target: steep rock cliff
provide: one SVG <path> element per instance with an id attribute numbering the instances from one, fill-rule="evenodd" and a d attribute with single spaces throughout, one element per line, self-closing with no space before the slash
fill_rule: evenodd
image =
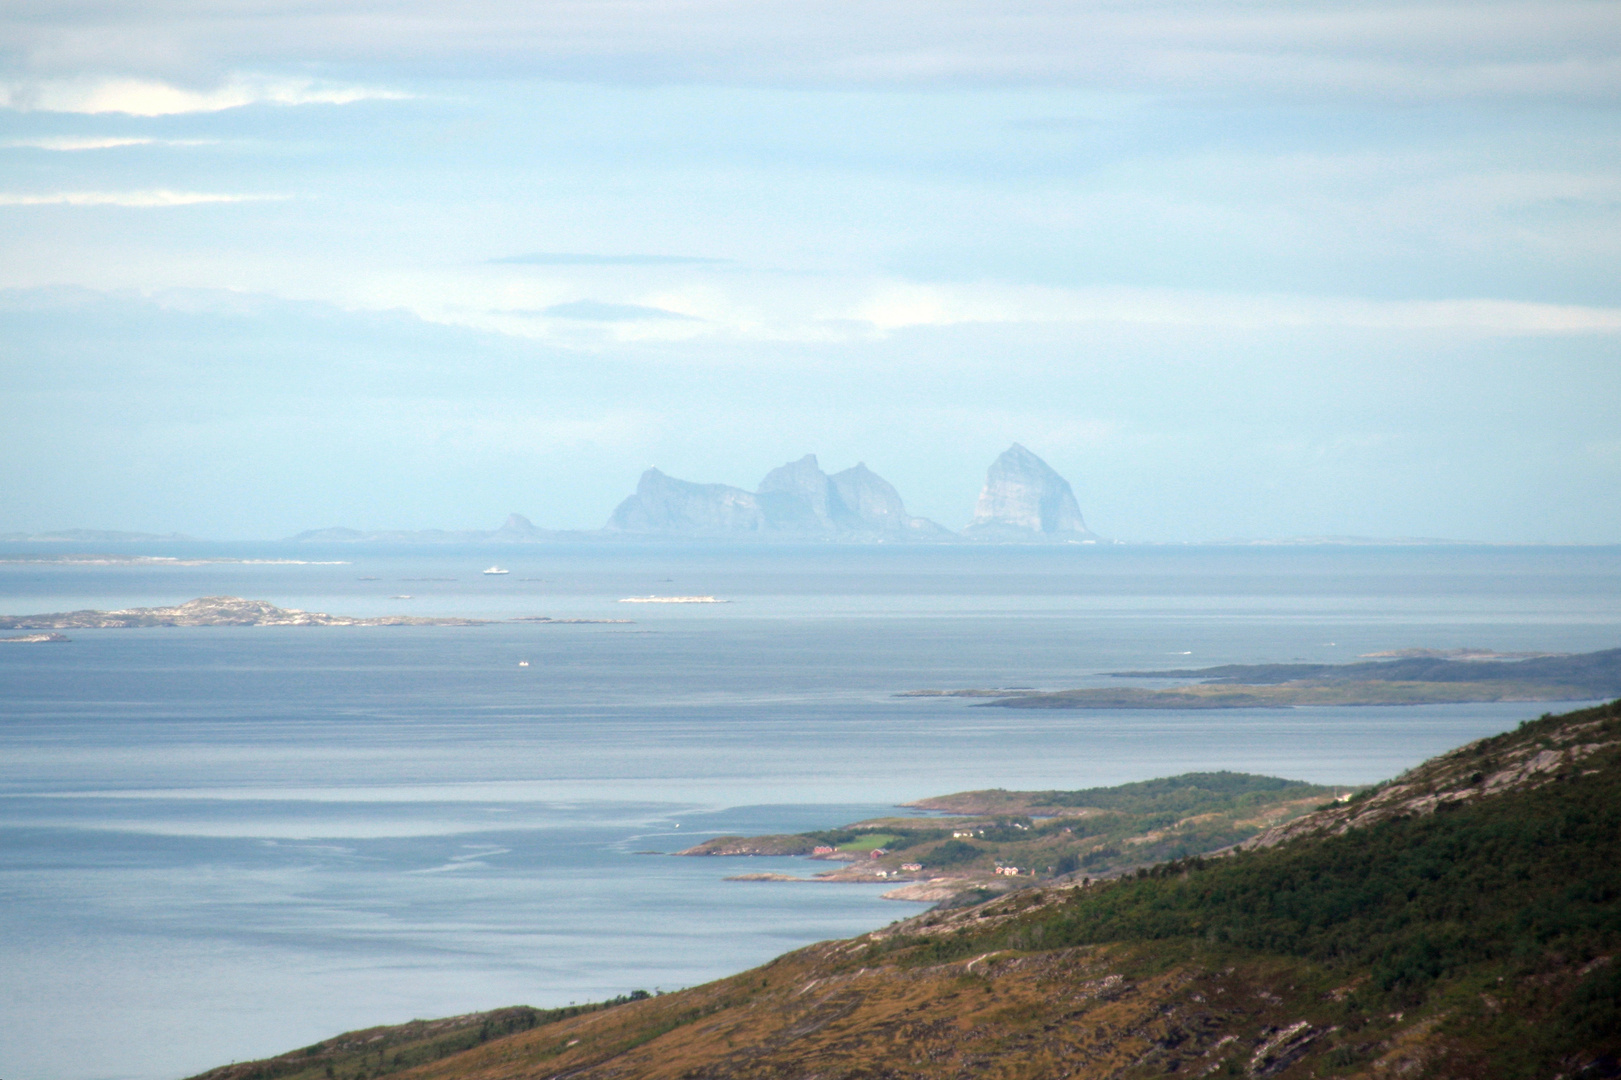
<path id="1" fill-rule="evenodd" d="M 617 507 L 606 526 L 609 531 L 696 536 L 739 534 L 758 534 L 767 527 L 766 517 L 756 496 L 741 489 L 721 484 L 698 484 L 669 477 L 655 468 L 647 470 L 640 478 L 636 492 Z"/>
<path id="2" fill-rule="evenodd" d="M 964 531 L 965 535 L 990 539 L 1097 539 L 1086 526 L 1069 483 L 1038 456 L 1016 442 L 992 463 L 971 524 Z"/>
<path id="3" fill-rule="evenodd" d="M 611 531 L 669 536 L 760 537 L 854 540 L 912 539 L 925 540 L 951 539 L 952 533 L 931 521 L 908 514 L 896 489 L 861 464 L 830 477 L 821 469 L 814 454 L 769 471 L 755 493 L 721 484 L 697 484 L 674 479 L 653 468 L 643 475 L 636 493 L 619 505 L 606 528 Z"/>

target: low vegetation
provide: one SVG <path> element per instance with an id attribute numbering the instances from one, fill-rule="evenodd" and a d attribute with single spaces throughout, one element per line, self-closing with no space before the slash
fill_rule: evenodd
<path id="1" fill-rule="evenodd" d="M 483 1037 L 482 1017 L 460 1018 L 438 1035 L 418 1024 L 345 1036 L 283 1058 L 213 1071 L 209 1080 L 329 1076 L 355 1080 L 391 1071 L 423 1080 L 568 1076 L 580 1080 L 647 1078 L 998 1078 L 1221 1076 L 1280 1077 L 1599 1078 L 1621 1073 L 1621 703 L 1527 722 L 1518 730 L 1456 750 L 1347 802 L 1338 801 L 1253 836 L 1234 855 L 1178 858 L 1107 880 L 1054 882 L 1020 890 L 973 906 L 933 911 L 856 939 L 810 946 L 749 972 L 677 993 L 612 1003 L 568 1016 L 507 1009 L 511 1031 Z M 435 1039 L 475 1040 L 459 1051 L 393 1063 L 393 1050 Z M 1120 795 L 1122 799 L 1181 799 L 1173 785 Z M 310 1072 L 287 1071 L 300 1054 L 311 1055 Z"/>
<path id="2" fill-rule="evenodd" d="M 818 858 L 846 865 L 822 875 L 831 881 L 865 881 L 879 876 L 937 882 L 948 876 L 965 895 L 989 888 L 997 893 L 1033 880 L 1050 880 L 1068 875 L 1106 876 L 1162 861 L 1215 851 L 1259 834 L 1264 828 L 1296 817 L 1349 788 L 1338 789 L 1272 777 L 1228 772 L 1196 773 L 1111 787 L 1069 791 L 973 791 L 924 800 L 912 806 L 951 815 L 931 818 L 884 818 L 835 829 L 787 836 L 719 837 L 682 852 L 687 855 L 812 855 L 820 848 L 832 848 Z M 997 867 L 1018 869 L 1017 875 L 997 874 Z"/>

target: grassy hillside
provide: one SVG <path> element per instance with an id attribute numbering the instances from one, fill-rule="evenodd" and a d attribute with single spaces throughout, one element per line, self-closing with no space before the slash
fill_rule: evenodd
<path id="1" fill-rule="evenodd" d="M 931 899 L 959 892 L 977 895 L 1028 885 L 1031 879 L 1051 880 L 1071 875 L 1104 876 L 1174 858 L 1211 852 L 1258 835 L 1266 828 L 1299 816 L 1345 790 L 1240 772 L 1197 773 L 1106 788 L 1071 791 L 973 791 L 923 800 L 911 806 L 954 815 L 949 817 L 876 819 L 835 829 L 784 836 L 718 837 L 680 853 L 686 855 L 810 855 L 819 847 L 835 849 L 818 858 L 837 867 L 818 876 L 827 881 L 867 881 L 880 878 L 929 883 Z M 998 867 L 1019 869 L 1017 876 L 996 873 Z"/>
<path id="2" fill-rule="evenodd" d="M 429 1039 L 421 1025 L 343 1037 L 282 1059 L 215 1070 L 209 1080 L 292 1075 L 352 1078 L 387 1075 L 464 1080 L 501 1077 L 650 1078 L 1168 1077 L 1596 1077 L 1621 1075 L 1621 708 L 1617 704 L 1523 724 L 1519 730 L 1457 750 L 1371 791 L 1259 834 L 1234 856 L 1170 862 L 1113 880 L 1034 886 L 974 907 L 932 912 L 862 937 L 805 948 L 755 970 L 686 991 L 612 1005 L 574 1016 L 535 1015 L 532 1024 L 437 1056 L 390 1059 L 391 1031 Z M 444 1037 L 473 1037 L 472 1017 Z"/>

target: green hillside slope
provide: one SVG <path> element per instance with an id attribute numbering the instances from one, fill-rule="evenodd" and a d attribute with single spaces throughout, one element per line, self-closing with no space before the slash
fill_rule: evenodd
<path id="1" fill-rule="evenodd" d="M 1540 720 L 1442 756 L 1345 804 L 1333 804 L 1254 838 L 1237 855 L 1165 863 L 1116 880 L 1034 886 L 974 907 L 932 912 L 855 939 L 812 946 L 745 973 L 703 986 L 562 1017 L 534 1013 L 532 1026 L 507 1033 L 462 1017 L 461 1044 L 439 1043 L 420 1025 L 343 1037 L 278 1059 L 214 1070 L 209 1080 L 263 1077 L 578 1078 L 834 1078 L 1274 1076 L 1281 1077 L 1604 1077 L 1621 1075 L 1621 708 L 1618 704 Z"/>
<path id="2" fill-rule="evenodd" d="M 679 853 L 685 856 L 801 855 L 816 859 L 811 865 L 832 866 L 810 879 L 836 883 L 882 880 L 907 883 L 888 896 L 899 899 L 968 902 L 1030 885 L 1033 879 L 1049 881 L 1080 874 L 1102 877 L 1180 857 L 1207 853 L 1237 844 L 1353 790 L 1234 772 L 1211 772 L 1075 791 L 971 791 L 922 800 L 910 805 L 952 816 L 872 819 L 831 830 L 789 835 L 716 837 Z M 758 875 L 779 880 L 783 874 Z"/>

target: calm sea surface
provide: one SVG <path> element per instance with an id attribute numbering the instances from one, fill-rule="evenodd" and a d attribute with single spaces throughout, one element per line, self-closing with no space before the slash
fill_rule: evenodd
<path id="1" fill-rule="evenodd" d="M 1345 661 L 1371 651 L 1411 646 L 1584 651 L 1621 645 L 1621 548 L 1012 548 L 518 546 L 509 548 L 161 544 L 128 549 L 158 555 L 307 560 L 303 565 L 77 566 L 0 562 L 0 613 L 172 604 L 202 595 L 236 595 L 330 613 L 633 619 L 621 625 L 496 624 L 466 628 L 225 628 L 71 631 L 69 644 L 0 646 L 0 1075 L 9 1080 L 179 1077 L 216 1064 L 292 1049 L 345 1029 L 514 1004 L 554 1005 L 708 981 L 809 942 L 868 930 L 921 908 L 880 899 L 877 887 L 722 882 L 738 871 L 804 870 L 796 860 L 703 860 L 660 856 L 719 833 L 797 831 L 875 815 L 909 799 L 978 787 L 1083 787 L 1205 769 L 1238 769 L 1327 782 L 1374 782 L 1463 741 L 1511 727 L 1545 706 L 1494 705 L 1191 712 L 1024 712 L 892 695 L 913 688 L 1090 685 L 1112 670 L 1288 660 Z M 729 604 L 670 606 L 618 603 L 642 594 L 713 594 Z M 42 550 L 10 545 L 0 559 Z M 512 573 L 482 575 L 493 559 Z"/>

